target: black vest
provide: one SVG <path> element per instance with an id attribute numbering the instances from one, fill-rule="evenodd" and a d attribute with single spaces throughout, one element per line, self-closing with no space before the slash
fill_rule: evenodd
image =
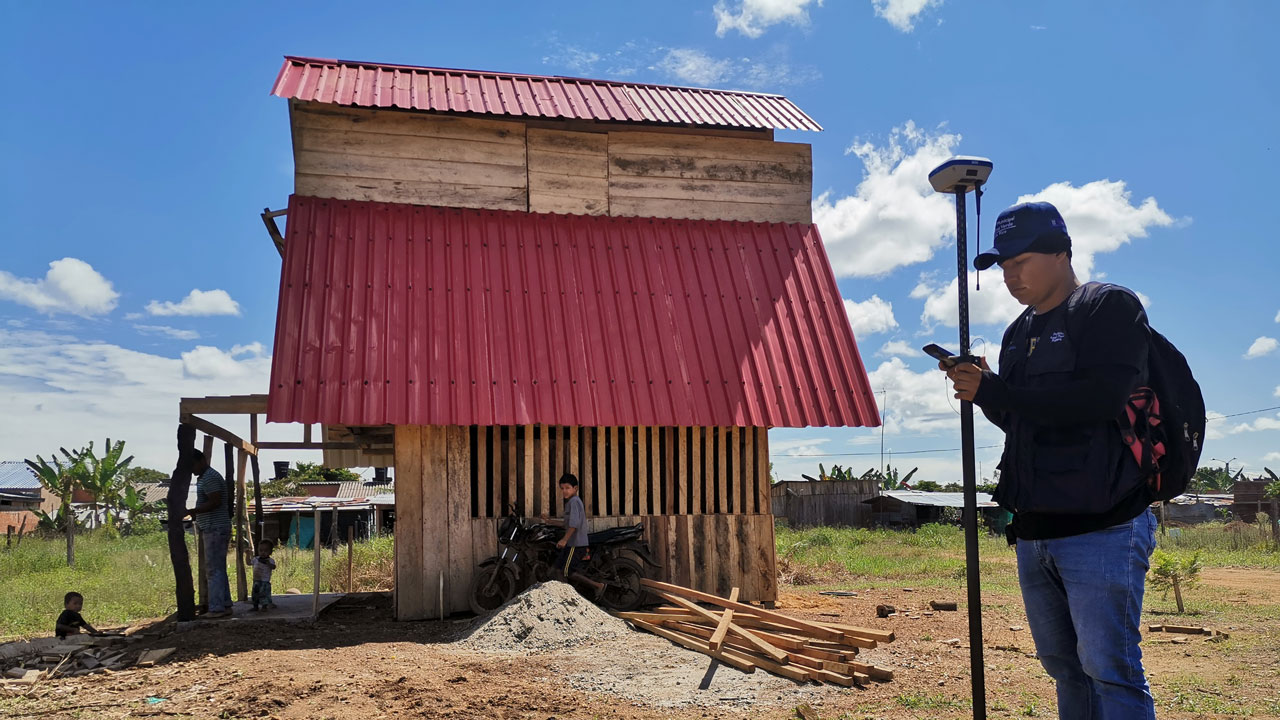
<path id="1" fill-rule="evenodd" d="M 1059 427 L 1043 426 L 1010 412 L 999 483 L 993 499 L 1003 507 L 1014 512 L 1088 515 L 1106 513 L 1127 498 L 1143 482 L 1138 467 L 1125 447 L 1114 419 L 1095 424 Z M 1092 304 L 1101 290 L 1124 289 L 1090 282 L 1077 289 L 1064 304 L 1063 312 L 1052 313 L 1039 337 L 1027 338 L 1035 311 L 1029 308 L 1011 327 L 1002 347 L 999 365 L 999 377 L 1011 385 L 1027 387 L 1049 387 L 1072 382 L 1078 357 L 1069 327 L 1075 309 Z M 1077 337 L 1088 329 L 1075 327 Z"/>

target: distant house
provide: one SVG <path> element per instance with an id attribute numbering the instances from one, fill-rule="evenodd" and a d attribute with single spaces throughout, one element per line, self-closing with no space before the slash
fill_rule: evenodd
<path id="1" fill-rule="evenodd" d="M 850 481 L 829 481 L 821 482 L 799 481 L 783 481 L 773 484 L 771 488 L 772 511 L 775 517 L 785 519 L 790 527 L 825 526 L 867 527 L 872 524 L 872 509 L 865 502 L 879 495 L 879 486 L 873 478 L 860 479 Z"/>
<path id="2" fill-rule="evenodd" d="M 872 508 L 871 522 L 875 525 L 916 527 L 924 524 L 944 522 L 944 508 L 953 508 L 962 512 L 964 505 L 964 494 L 959 492 L 931 492 L 904 490 L 889 490 L 876 497 L 865 500 Z M 977 506 L 981 514 L 997 524 L 1004 513 L 987 493 L 977 493 Z"/>
<path id="3" fill-rule="evenodd" d="M 38 522 L 37 509 L 52 513 L 59 507 L 60 499 L 45 491 L 36 476 L 23 461 L 0 461 L 0 532 L 6 532 L 10 526 L 17 533 L 25 521 L 25 526 L 28 531 L 33 530 Z"/>

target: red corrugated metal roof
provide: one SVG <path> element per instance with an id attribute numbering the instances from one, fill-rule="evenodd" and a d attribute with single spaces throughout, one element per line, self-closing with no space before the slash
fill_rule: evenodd
<path id="1" fill-rule="evenodd" d="M 268 409 L 269 421 L 341 424 L 663 426 L 875 426 L 879 422 L 875 402 L 817 228 L 812 225 L 601 217 L 426 207 L 293 196 L 290 201 Z"/>
<path id="2" fill-rule="evenodd" d="M 530 117 L 764 129 L 822 130 L 817 123 L 782 95 L 617 82 L 599 80 L 394 65 L 287 56 L 271 92 L 278 97 L 350 106 L 443 112 L 472 113 Z"/>

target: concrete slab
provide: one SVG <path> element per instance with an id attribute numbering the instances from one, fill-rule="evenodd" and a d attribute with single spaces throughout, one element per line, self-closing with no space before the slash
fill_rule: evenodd
<path id="1" fill-rule="evenodd" d="M 207 619 L 198 616 L 196 620 L 177 623 L 177 631 L 185 631 L 193 628 L 232 623 L 310 622 L 315 619 L 313 615 L 313 596 L 309 594 L 294 595 L 286 594 L 271 596 L 277 607 L 270 609 L 254 611 L 251 602 L 236 602 L 232 609 L 232 616 L 223 618 Z M 344 596 L 344 593 L 320 593 L 318 606 L 321 613 Z"/>

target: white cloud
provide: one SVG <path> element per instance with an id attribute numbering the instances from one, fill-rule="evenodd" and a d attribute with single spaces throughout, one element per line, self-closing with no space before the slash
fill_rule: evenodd
<path id="1" fill-rule="evenodd" d="M 885 343 L 877 352 L 877 356 L 904 356 L 911 357 L 920 354 L 920 350 L 910 343 L 900 340 L 895 340 Z"/>
<path id="2" fill-rule="evenodd" d="M 942 5 L 942 0 L 872 0 L 876 15 L 885 19 L 895 28 L 903 32 L 911 32 L 914 28 L 915 21 L 920 14 L 930 7 L 936 7 Z"/>
<path id="3" fill-rule="evenodd" d="M 1004 326 L 1013 321 L 1024 309 L 1005 289 L 1000 273 L 985 273 L 982 279 L 983 289 L 979 291 L 977 287 L 979 280 L 973 271 L 968 274 L 970 323 L 975 326 L 982 325 Z M 911 298 L 924 299 L 924 308 L 920 318 L 927 329 L 939 325 L 950 327 L 958 327 L 958 281 L 954 278 L 944 284 L 938 284 L 928 277 L 923 277 L 911 293 Z"/>
<path id="4" fill-rule="evenodd" d="M 1046 201 L 1053 203 L 1062 214 L 1072 238 L 1073 254 L 1072 264 L 1081 280 L 1091 279 L 1096 254 L 1114 251 L 1136 237 L 1146 237 L 1150 227 L 1172 225 L 1175 221 L 1159 207 L 1155 199 L 1150 196 L 1135 206 L 1123 181 L 1100 180 L 1076 187 L 1066 183 L 1056 183 L 1035 194 L 1020 196 L 1016 202 Z M 970 271 L 970 323 L 977 325 L 1002 325 L 1012 321 L 1022 311 L 1022 306 L 1007 293 L 999 268 L 982 275 L 984 290 L 976 292 L 977 276 Z M 953 279 L 944 285 L 924 277 L 910 295 L 925 302 L 921 321 L 928 327 L 938 324 L 955 327 L 958 323 L 957 281 Z M 1142 296 L 1145 306 L 1150 300 Z"/>
<path id="5" fill-rule="evenodd" d="M 877 402 L 885 404 L 885 434 L 893 434 L 905 431 L 929 434 L 958 427 L 959 401 L 950 400 L 952 392 L 944 373 L 934 369 L 920 373 L 912 372 L 901 358 L 893 357 L 868 374 L 870 386 L 876 390 Z M 888 389 L 887 397 L 881 394 L 882 389 Z"/>
<path id="6" fill-rule="evenodd" d="M 134 329 L 143 334 L 164 336 L 172 339 L 183 340 L 192 340 L 200 338 L 199 332 L 192 330 L 180 329 L 167 326 L 163 326 L 134 324 Z"/>
<path id="7" fill-rule="evenodd" d="M 76 258 L 67 257 L 49 263 L 49 270 L 43 278 L 30 279 L 18 277 L 0 269 L 0 299 L 6 299 L 47 314 L 68 313 L 86 317 L 108 313 L 116 307 L 119 293 L 115 291 L 112 284 L 88 263 Z"/>
<path id="8" fill-rule="evenodd" d="M 788 59 L 786 53 L 775 50 L 768 53 L 762 58 L 742 57 L 729 58 L 715 57 L 697 49 L 689 48 L 663 48 L 663 53 L 649 68 L 661 72 L 676 82 L 701 86 L 737 87 L 755 90 L 773 90 L 814 81 L 822 76 L 814 67 L 803 65 L 793 65 Z"/>
<path id="9" fill-rule="evenodd" d="M 819 437 L 815 438 L 798 438 L 771 442 L 769 448 L 770 455 L 777 455 L 793 457 L 808 456 L 822 453 L 824 444 L 830 442 L 830 438 Z"/>
<path id="10" fill-rule="evenodd" d="M 554 54 L 543 56 L 541 61 L 545 64 L 555 64 L 561 66 L 578 75 L 586 75 L 594 71 L 595 67 L 602 59 L 601 54 L 576 46 L 567 45 L 557 48 Z"/>
<path id="11" fill-rule="evenodd" d="M 1280 323 L 1280 311 L 1277 311 L 1277 314 L 1274 320 L 1275 322 Z"/>
<path id="12" fill-rule="evenodd" d="M 127 440 L 127 452 L 137 455 L 139 464 L 168 471 L 175 460 L 174 439 L 178 416 L 179 397 L 266 392 L 269 384 L 270 358 L 260 353 L 261 345 L 244 346 L 235 361 L 240 364 L 237 370 L 225 369 L 221 378 L 196 377 L 184 371 L 185 360 L 140 352 L 109 343 L 34 331 L 11 331 L 0 329 L 0 407 L 0 456 L 11 459 L 47 454 L 59 447 L 81 447 L 91 440 L 100 443 L 104 437 Z M 298 429 L 266 424 L 263 428 L 263 439 L 298 439 Z M 247 434 L 247 419 L 228 416 L 225 428 Z"/>
<path id="13" fill-rule="evenodd" d="M 1270 354 L 1280 347 L 1280 343 L 1277 339 L 1265 336 L 1260 336 L 1252 343 L 1244 355 L 1244 359 L 1256 359 Z"/>
<path id="14" fill-rule="evenodd" d="M 1270 452 L 1262 457 L 1263 462 L 1280 463 L 1280 452 Z"/>
<path id="15" fill-rule="evenodd" d="M 1280 398 L 1280 385 L 1277 385 L 1277 386 L 1274 392 L 1274 396 L 1278 398 Z"/>
<path id="16" fill-rule="evenodd" d="M 1275 430 L 1280 430 L 1280 412 L 1274 417 L 1262 417 L 1257 419 L 1250 423 L 1240 423 L 1231 428 L 1228 432 L 1231 434 Z"/>
<path id="17" fill-rule="evenodd" d="M 1225 417 L 1221 412 L 1206 409 L 1206 431 L 1205 436 L 1206 440 L 1218 440 L 1224 438 L 1227 434 L 1221 429 L 1222 425 L 1219 421 Z"/>
<path id="18" fill-rule="evenodd" d="M 844 299 L 844 306 L 856 338 L 866 335 L 885 332 L 897 328 L 898 324 L 894 316 L 891 303 L 874 295 L 867 300 L 860 302 Z"/>
<path id="19" fill-rule="evenodd" d="M 152 301 L 145 307 L 148 313 L 155 316 L 193 316 L 240 315 L 240 306 L 226 291 L 219 289 L 204 291 L 194 288 L 187 296 L 177 303 L 170 301 Z"/>
<path id="20" fill-rule="evenodd" d="M 253 361 L 264 359 L 266 350 L 261 344 L 256 342 L 249 345 L 236 345 L 228 352 L 212 346 L 197 346 L 192 350 L 181 354 L 183 372 L 188 377 L 219 381 L 223 380 L 243 378 L 254 371 Z M 239 356 L 248 356 L 247 360 L 238 360 Z"/>
<path id="21" fill-rule="evenodd" d="M 731 8 L 726 0 L 719 0 L 713 9 L 717 23 L 716 34 L 721 38 L 733 29 L 750 38 L 758 38 L 770 27 L 776 24 L 785 22 L 795 25 L 806 25 L 809 21 L 808 6 L 815 4 L 813 0 L 742 0 Z M 817 0 L 816 5 L 821 6 L 823 0 Z"/>
<path id="22" fill-rule="evenodd" d="M 836 276 L 883 276 L 897 268 L 930 260 L 937 249 L 954 238 L 955 218 L 952 200 L 933 191 L 928 181 L 928 172 L 952 155 L 961 138 L 957 133 L 930 134 L 909 121 L 903 127 L 894 128 L 886 146 L 877 146 L 870 142 L 855 143 L 845 151 L 857 156 L 864 164 L 864 176 L 853 194 L 833 199 L 831 190 L 824 192 L 813 203 L 814 219 L 821 229 Z"/>
<path id="23" fill-rule="evenodd" d="M 716 59 L 698 50 L 689 48 L 675 48 L 668 51 L 666 55 L 658 64 L 659 69 L 682 82 L 705 86 L 718 84 L 730 74 L 734 67 L 734 63 L 727 59 Z"/>
<path id="24" fill-rule="evenodd" d="M 1113 181 L 1103 179 L 1075 187 L 1066 182 L 1056 183 L 1037 193 L 1018 197 L 1017 203 L 1040 201 L 1050 202 L 1061 212 L 1072 240 L 1073 266 L 1082 281 L 1091 279 L 1095 254 L 1113 252 L 1134 238 L 1147 237 L 1149 228 L 1172 226 L 1174 221 L 1158 204 L 1154 197 L 1148 197 L 1135 205 L 1124 181 Z"/>

